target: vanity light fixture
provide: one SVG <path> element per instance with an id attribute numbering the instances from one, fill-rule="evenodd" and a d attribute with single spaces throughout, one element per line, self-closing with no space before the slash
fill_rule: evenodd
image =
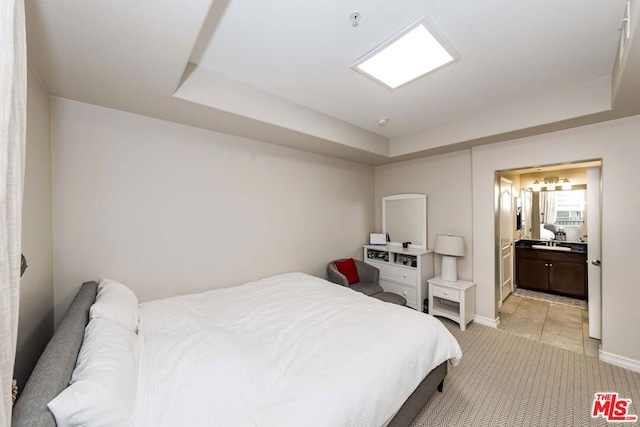
<path id="1" fill-rule="evenodd" d="M 434 71 L 460 59 L 459 55 L 439 32 L 426 16 L 424 16 L 358 60 L 352 65 L 353 69 L 381 84 L 391 91 L 426 74 Z"/>
<path id="2" fill-rule="evenodd" d="M 563 190 L 571 190 L 572 186 L 570 182 L 567 178 L 560 178 L 555 176 L 553 177 L 545 177 L 542 183 L 538 179 L 533 182 L 531 187 L 532 191 L 537 192 L 541 191 L 544 183 L 546 191 L 553 191 L 557 190 L 560 185 Z"/>

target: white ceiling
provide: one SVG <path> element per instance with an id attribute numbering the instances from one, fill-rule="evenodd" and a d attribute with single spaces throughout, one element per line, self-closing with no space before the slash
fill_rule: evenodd
<path id="1" fill-rule="evenodd" d="M 138 0 L 26 1 L 29 60 L 50 94 L 370 164 L 377 164 L 638 113 L 632 107 L 612 109 L 612 83 L 622 17 L 627 0 L 539 0 L 532 2 L 501 0 L 472 1 L 404 0 L 393 2 L 378 0 L 328 0 L 311 2 L 232 0 L 157 0 L 151 3 Z M 351 69 L 352 63 L 425 14 L 460 54 L 461 60 L 392 92 Z M 353 28 L 348 15 L 357 10 L 362 15 L 359 26 Z M 390 118 L 385 128 L 375 124 L 380 117 Z"/>

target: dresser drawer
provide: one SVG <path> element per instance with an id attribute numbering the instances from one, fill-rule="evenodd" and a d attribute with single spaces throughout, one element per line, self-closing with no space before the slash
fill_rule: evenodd
<path id="1" fill-rule="evenodd" d="M 390 292 L 404 297 L 409 305 L 415 308 L 417 306 L 417 295 L 416 288 L 403 285 L 393 282 L 387 280 L 381 279 L 379 283 L 385 292 Z"/>
<path id="2" fill-rule="evenodd" d="M 380 271 L 380 277 L 404 283 L 411 285 L 415 287 L 417 282 L 417 274 L 416 269 L 399 265 L 389 264 L 384 265 L 380 265 L 376 264 Z"/>
<path id="3" fill-rule="evenodd" d="M 460 300 L 460 294 L 459 290 L 441 287 L 436 285 L 432 286 L 433 297 L 439 297 L 450 301 L 454 301 L 459 302 Z"/>

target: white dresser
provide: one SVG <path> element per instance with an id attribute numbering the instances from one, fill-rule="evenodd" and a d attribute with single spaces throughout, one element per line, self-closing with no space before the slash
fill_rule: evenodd
<path id="1" fill-rule="evenodd" d="M 405 249 L 400 246 L 388 246 L 364 245 L 364 262 L 378 268 L 380 272 L 380 285 L 385 291 L 401 295 L 407 300 L 407 305 L 421 312 L 423 311 L 423 301 L 428 297 L 428 280 L 433 278 L 433 250 Z"/>

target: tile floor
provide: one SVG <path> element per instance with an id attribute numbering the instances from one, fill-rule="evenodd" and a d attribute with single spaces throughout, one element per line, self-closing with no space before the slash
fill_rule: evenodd
<path id="1" fill-rule="evenodd" d="M 556 346 L 590 356 L 597 357 L 600 340 L 590 338 L 588 334 L 588 310 L 555 304 L 514 295 L 510 295 L 503 303 L 499 310 L 500 321 L 498 328 L 524 337 Z"/>

